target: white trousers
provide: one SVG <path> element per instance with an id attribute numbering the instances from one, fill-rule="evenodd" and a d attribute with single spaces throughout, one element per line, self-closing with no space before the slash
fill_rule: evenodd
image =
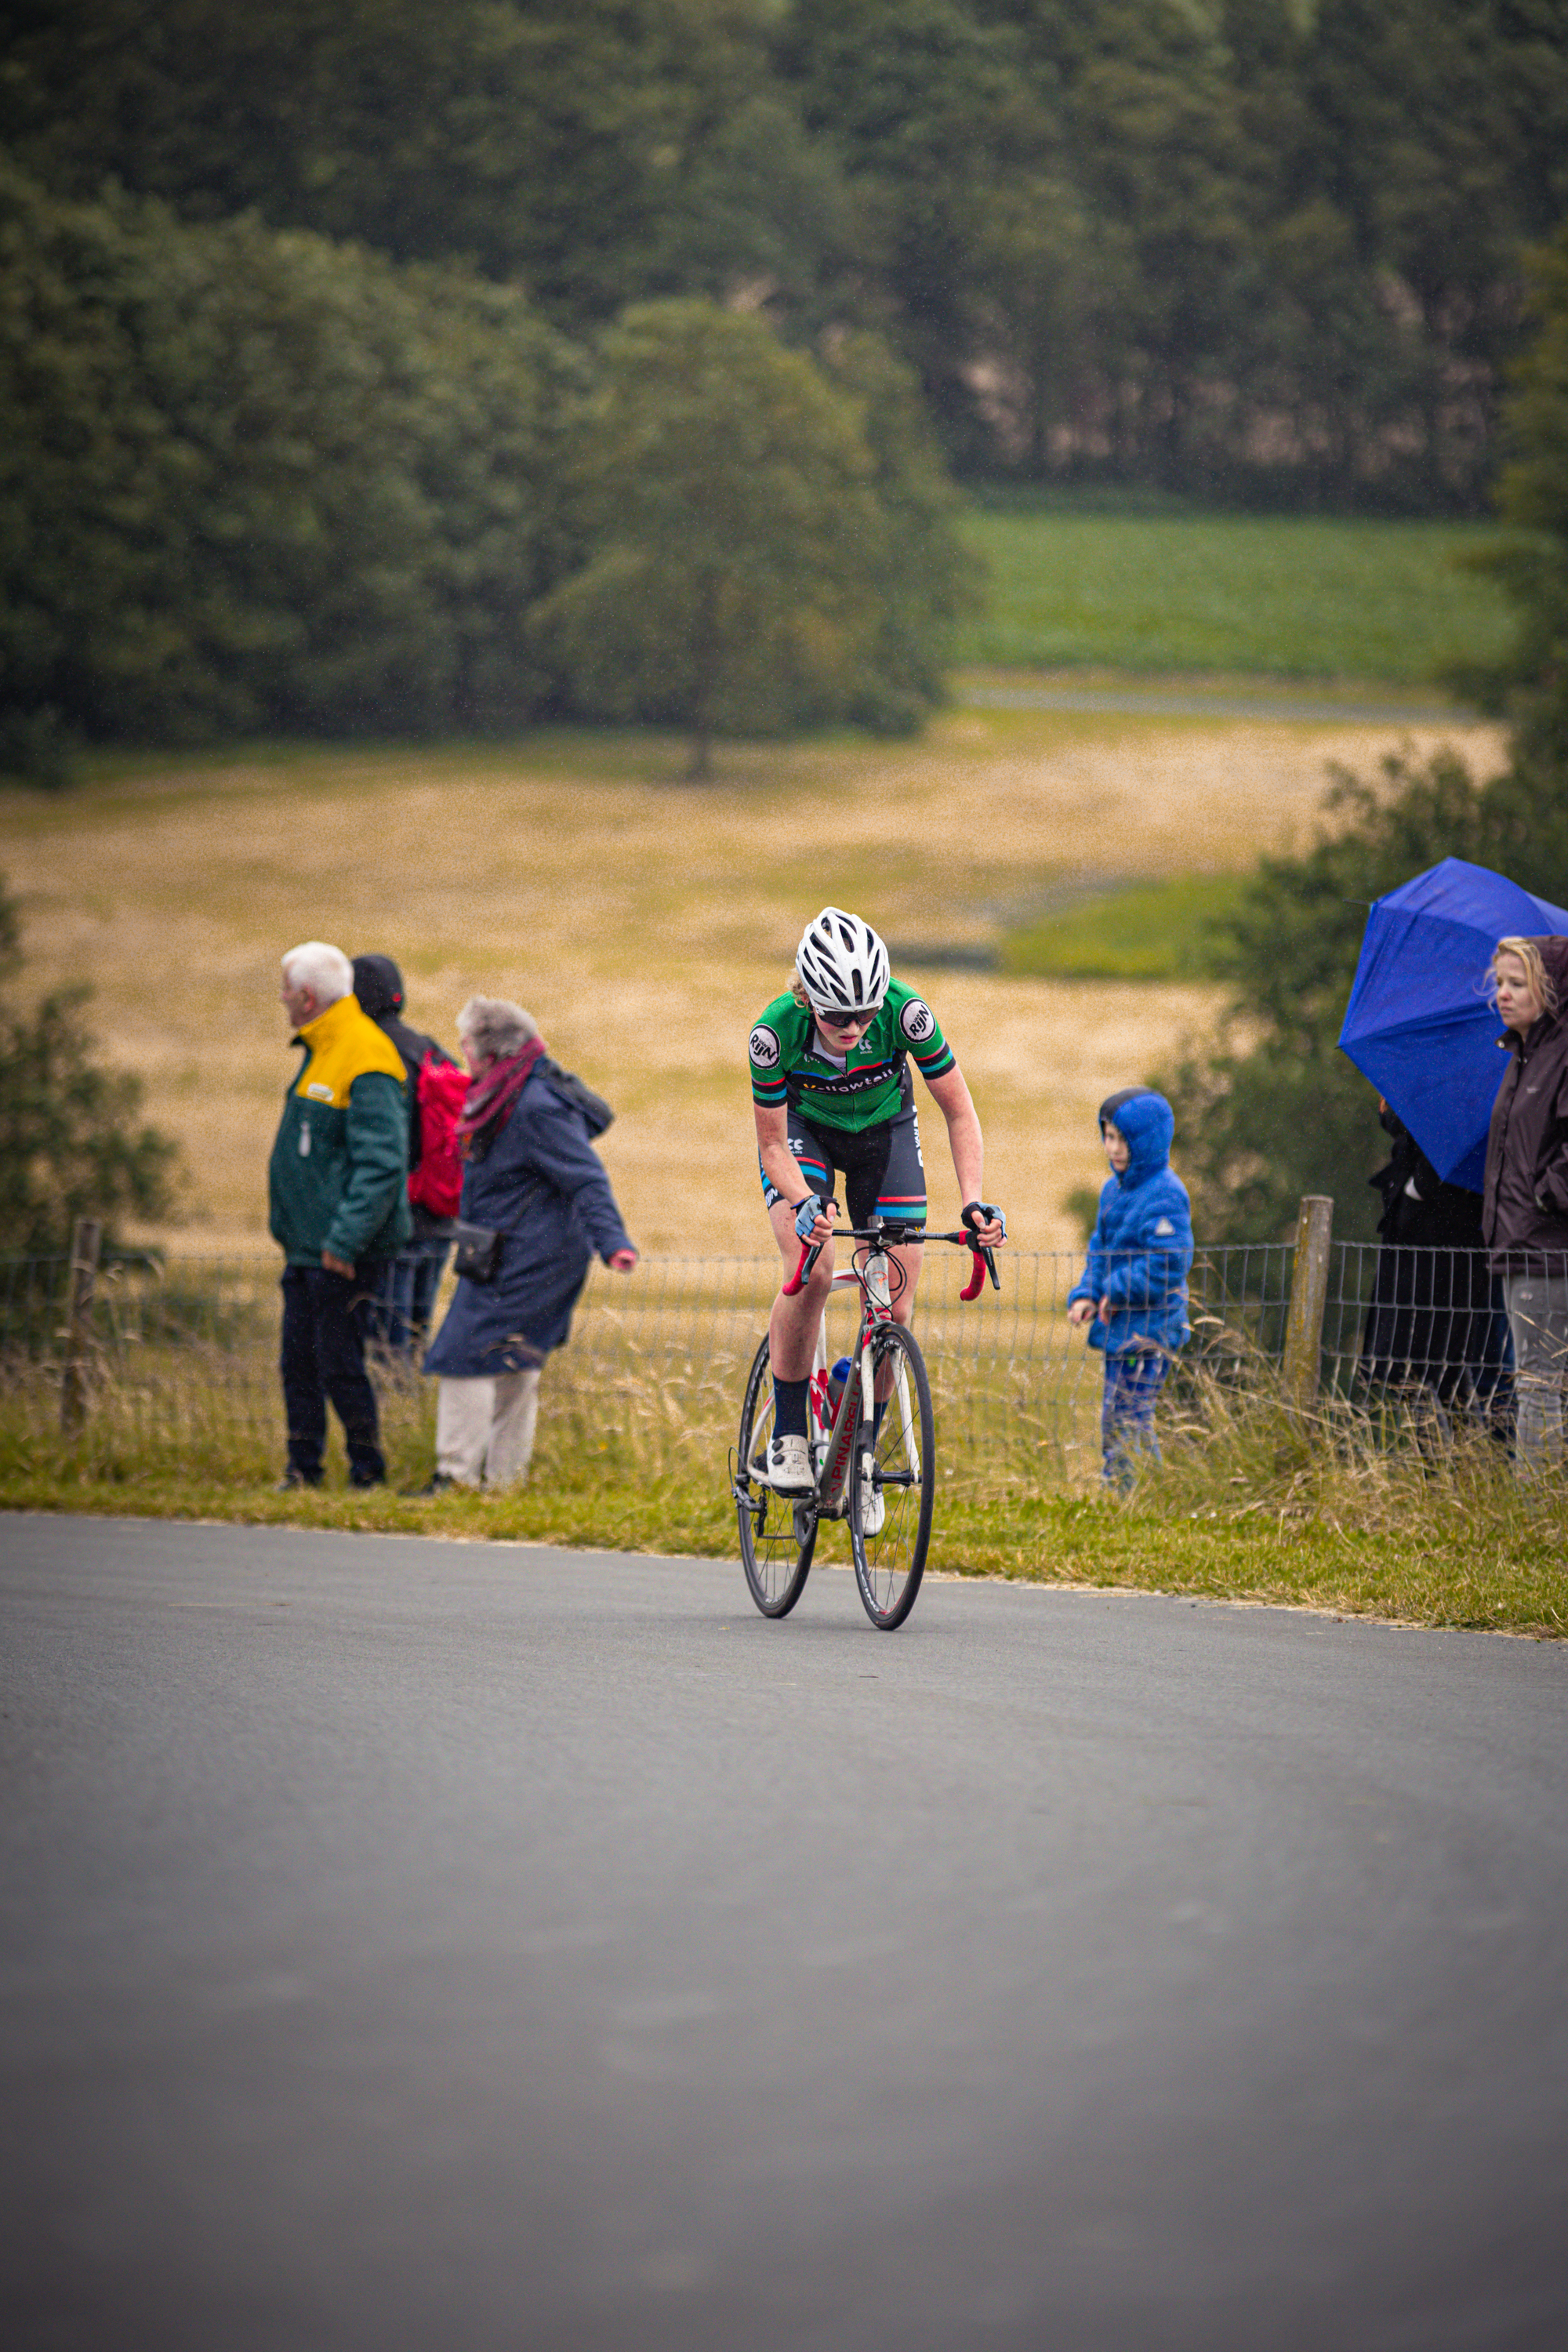
<path id="1" fill-rule="evenodd" d="M 465 1485 L 501 1486 L 525 1479 L 533 1448 L 541 1371 L 536 1368 L 490 1378 L 439 1378 L 437 1397 L 437 1456 L 438 1472 Z"/>

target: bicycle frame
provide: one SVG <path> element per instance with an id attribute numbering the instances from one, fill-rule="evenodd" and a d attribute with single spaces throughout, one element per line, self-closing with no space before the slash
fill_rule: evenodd
<path id="1" fill-rule="evenodd" d="M 968 1245 L 974 1258 L 971 1280 L 960 1295 L 966 1300 L 976 1297 L 987 1272 L 994 1287 L 1000 1288 L 993 1252 L 978 1248 L 969 1233 L 927 1234 L 922 1227 L 886 1226 L 875 1219 L 868 1229 L 850 1229 L 841 1235 L 865 1250 L 865 1260 L 834 1275 L 833 1289 L 858 1287 L 861 1297 L 861 1313 L 856 1349 L 835 1412 L 827 1415 L 826 1313 L 818 1320 L 809 1391 L 814 1428 L 810 1447 L 819 1517 L 847 1517 L 858 1426 L 875 1409 L 872 1339 L 878 1326 L 894 1321 L 888 1272 L 889 1249 L 908 1244 L 942 1241 Z M 912 1430 L 906 1377 L 900 1363 L 894 1378 L 910 1482 L 919 1480 L 919 1459 Z M 799 1295 L 823 1245 L 805 1244 L 794 1276 L 784 1286 L 785 1296 Z"/>

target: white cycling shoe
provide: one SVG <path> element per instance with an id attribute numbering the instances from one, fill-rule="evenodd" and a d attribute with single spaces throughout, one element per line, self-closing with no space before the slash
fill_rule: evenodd
<path id="1" fill-rule="evenodd" d="M 758 1473 L 768 1486 L 782 1495 L 806 1497 L 814 1492 L 815 1485 L 807 1440 L 804 1436 L 793 1434 L 780 1435 L 775 1434 L 769 1444 L 765 1469 Z"/>
<path id="2" fill-rule="evenodd" d="M 862 1535 L 872 1538 L 880 1533 L 885 1523 L 886 1507 L 884 1496 L 873 1482 L 870 1460 L 868 1456 L 863 1462 L 861 1473 L 861 1490 L 860 1522 Z"/>

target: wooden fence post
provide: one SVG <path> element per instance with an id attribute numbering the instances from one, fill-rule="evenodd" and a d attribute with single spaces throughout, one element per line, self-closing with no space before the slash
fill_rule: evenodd
<path id="1" fill-rule="evenodd" d="M 68 1281 L 66 1341 L 60 1411 L 61 1433 L 69 1438 L 79 1431 L 86 1418 L 88 1389 L 88 1363 L 91 1349 L 94 1295 L 103 1230 L 101 1220 L 81 1216 L 74 1224 Z"/>
<path id="2" fill-rule="evenodd" d="M 1282 1371 L 1287 1397 L 1293 1407 L 1304 1408 L 1312 1404 L 1320 1385 L 1321 1344 L 1330 1266 L 1333 1201 L 1329 1196 L 1307 1196 L 1301 1200 L 1293 1260 Z"/>

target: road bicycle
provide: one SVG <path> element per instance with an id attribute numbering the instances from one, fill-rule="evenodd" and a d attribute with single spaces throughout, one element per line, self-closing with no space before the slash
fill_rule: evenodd
<path id="1" fill-rule="evenodd" d="M 809 1445 L 815 1485 L 810 1496 L 780 1496 L 765 1480 L 766 1457 L 773 1426 L 774 1402 L 768 1339 L 763 1339 L 750 1370 L 731 1472 L 743 1567 L 752 1598 L 764 1617 L 782 1619 L 795 1607 L 805 1587 L 822 1519 L 847 1519 L 858 1594 L 872 1622 L 879 1630 L 893 1631 L 907 1619 L 919 1591 L 929 1546 L 936 1477 L 931 1386 L 919 1344 L 891 1313 L 907 1276 L 889 1253 L 897 1246 L 942 1242 L 970 1248 L 974 1261 L 962 1297 L 976 1298 L 987 1276 L 1000 1289 L 993 1251 L 980 1248 L 967 1230 L 940 1234 L 873 1217 L 868 1226 L 836 1235 L 857 1244 L 852 1265 L 834 1275 L 834 1289 L 858 1286 L 862 1303 L 858 1339 L 838 1391 L 828 1370 L 826 1314 L 819 1324 L 808 1391 Z M 823 1244 L 806 1244 L 784 1294 L 795 1297 L 805 1285 Z"/>

